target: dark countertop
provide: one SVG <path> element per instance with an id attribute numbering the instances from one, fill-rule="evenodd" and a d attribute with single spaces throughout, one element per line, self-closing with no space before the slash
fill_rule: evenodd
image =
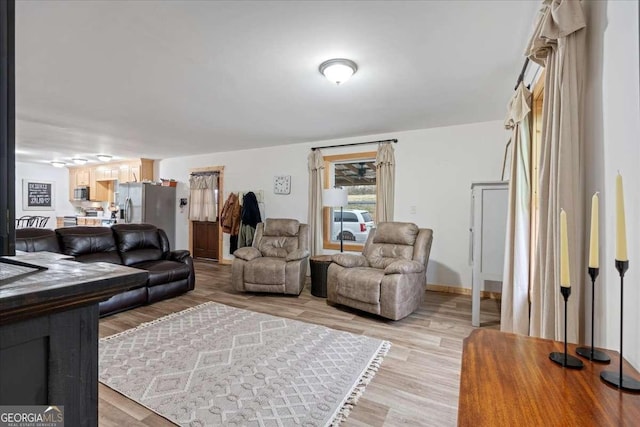
<path id="1" fill-rule="evenodd" d="M 4 264 L 0 264 L 0 279 L 8 279 L 0 283 L 0 325 L 96 303 L 123 291 L 144 285 L 148 276 L 146 271 L 129 267 L 102 262 L 90 263 L 81 263 L 64 259 L 60 259 L 62 255 L 45 252 L 38 252 L 3 258 L 22 261 L 47 267 L 47 270 L 26 275 L 31 269 Z M 14 280 L 10 279 L 11 274 L 21 274 Z"/>

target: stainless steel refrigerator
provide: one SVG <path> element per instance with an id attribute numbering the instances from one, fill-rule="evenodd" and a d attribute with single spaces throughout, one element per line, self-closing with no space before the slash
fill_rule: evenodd
<path id="1" fill-rule="evenodd" d="M 176 187 L 161 186 L 150 183 L 124 183 L 118 185 L 118 201 L 121 213 L 119 223 L 145 223 L 154 225 L 164 230 L 168 237 L 172 250 L 176 249 L 175 246 L 175 223 L 176 201 Z"/>

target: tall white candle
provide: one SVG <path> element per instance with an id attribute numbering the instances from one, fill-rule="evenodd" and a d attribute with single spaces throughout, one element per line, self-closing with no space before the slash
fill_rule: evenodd
<path id="1" fill-rule="evenodd" d="M 563 287 L 570 287 L 569 255 L 568 242 L 567 225 L 566 212 L 561 209 L 560 218 L 560 285 Z"/>
<path id="2" fill-rule="evenodd" d="M 622 176 L 618 173 L 616 180 L 616 255 L 615 259 L 621 261 L 628 261 L 627 251 L 626 232 L 623 187 Z"/>
<path id="3" fill-rule="evenodd" d="M 590 239 L 589 266 L 591 268 L 599 268 L 599 199 L 597 191 L 592 197 L 591 220 Z"/>

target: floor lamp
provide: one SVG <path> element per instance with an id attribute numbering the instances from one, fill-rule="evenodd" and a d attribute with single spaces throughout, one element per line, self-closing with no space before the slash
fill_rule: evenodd
<path id="1" fill-rule="evenodd" d="M 323 189 L 323 206 L 328 207 L 340 207 L 340 252 L 343 252 L 343 207 L 348 205 L 348 195 L 347 190 L 341 187 L 335 187 L 337 188 Z M 333 218 L 332 217 L 329 226 L 331 231 L 333 222 Z"/>

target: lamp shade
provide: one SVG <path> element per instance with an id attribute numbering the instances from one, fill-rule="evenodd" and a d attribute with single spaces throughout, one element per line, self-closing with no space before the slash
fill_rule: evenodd
<path id="1" fill-rule="evenodd" d="M 342 188 L 332 188 L 328 189 L 323 189 L 323 206 L 334 207 L 344 207 L 348 205 L 348 194 L 346 189 Z"/>
<path id="2" fill-rule="evenodd" d="M 329 80 L 338 85 L 349 79 L 357 70 L 357 65 L 349 59 L 340 58 L 338 59 L 331 59 L 320 64 L 319 69 L 320 73 L 324 75 Z"/>

